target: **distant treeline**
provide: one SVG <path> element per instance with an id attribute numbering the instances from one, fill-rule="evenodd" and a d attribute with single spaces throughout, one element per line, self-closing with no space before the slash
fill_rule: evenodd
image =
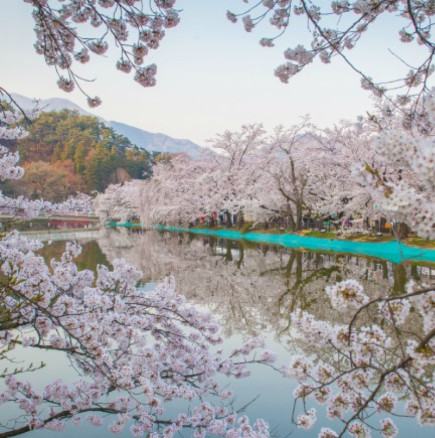
<path id="1" fill-rule="evenodd" d="M 120 183 L 130 179 L 144 179 L 150 176 L 152 164 L 158 153 L 150 153 L 132 144 L 128 138 L 118 134 L 94 117 L 80 115 L 77 111 L 65 110 L 59 111 L 44 112 L 27 127 L 29 135 L 10 144 L 11 150 L 20 152 L 20 164 L 25 170 L 25 178 L 15 181 L 11 180 L 1 185 L 1 189 L 6 193 L 14 195 L 24 195 L 31 198 L 42 198 L 46 200 L 59 201 L 78 191 L 90 194 L 94 191 L 102 192 L 110 183 Z"/>

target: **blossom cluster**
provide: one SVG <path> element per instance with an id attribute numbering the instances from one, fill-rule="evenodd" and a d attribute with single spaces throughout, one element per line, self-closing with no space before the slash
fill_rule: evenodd
<path id="1" fill-rule="evenodd" d="M 140 180 L 132 180 L 123 184 L 111 185 L 102 193 L 98 194 L 93 201 L 95 212 L 102 222 L 108 219 L 117 219 L 126 222 L 136 217 L 139 217 L 140 198 L 143 187 Z"/>
<path id="2" fill-rule="evenodd" d="M 42 257 L 33 253 L 39 246 L 13 232 L 1 240 L 0 253 L 3 274 L 15 279 L 8 284 L 15 296 L 3 295 L 4 313 L 20 330 L 11 337 L 6 329 L 2 327 L 0 351 L 9 353 L 17 345 L 32 349 L 52 349 L 67 353 L 85 373 L 87 378 L 69 385 L 59 378 L 50 383 L 40 392 L 14 375 L 8 375 L 5 381 L 6 389 L 0 393 L 1 404 L 15 403 L 29 421 L 29 427 L 62 430 L 66 422 L 46 421 L 64 411 L 66 417 L 73 417 L 83 412 L 99 409 L 119 414 L 109 428 L 113 433 L 119 433 L 129 424 L 135 437 L 151 431 L 157 438 L 157 426 L 163 422 L 166 402 L 177 399 L 193 402 L 206 394 L 228 397 L 215 381 L 218 372 L 239 377 L 249 375 L 246 367 L 263 343 L 255 341 L 249 347 L 242 347 L 245 357 L 234 360 L 213 352 L 212 346 L 221 342 L 218 327 L 210 315 L 199 311 L 186 303 L 184 298 L 175 292 L 175 282 L 170 279 L 156 287 L 152 292 L 140 290 L 134 287 L 142 274 L 122 260 L 115 260 L 113 272 L 101 265 L 95 278 L 91 271 L 79 271 L 73 260 L 81 251 L 76 244 L 68 244 L 60 261 L 52 261 L 48 267 Z M 251 436 L 268 437 L 267 426 L 259 422 L 252 427 L 247 420 L 238 423 L 234 412 L 224 407 L 202 402 L 188 414 L 182 414 L 164 429 L 161 436 L 172 436 L 184 427 L 200 428 L 211 434 L 224 436 L 232 429 L 231 436 L 238 437 L 249 428 Z M 102 399 L 116 388 L 120 394 L 106 403 Z M 101 418 L 91 415 L 87 420 L 96 426 L 102 424 Z M 133 393 L 139 390 L 146 399 L 139 405 Z M 255 362 L 273 362 L 269 353 Z M 48 414 L 42 400 L 51 404 L 51 410 Z"/>
<path id="3" fill-rule="evenodd" d="M 332 306 L 337 309 L 348 308 L 352 308 L 357 309 L 368 302 L 368 298 L 364 291 L 362 287 L 357 281 L 353 280 L 346 280 L 331 286 L 327 287 L 326 292 L 329 297 L 331 301 Z"/>
<path id="4" fill-rule="evenodd" d="M 435 238 L 435 205 L 433 201 L 435 194 L 434 172 L 435 154 L 435 144 L 432 136 L 426 130 L 422 132 L 406 130 L 397 125 L 400 120 L 399 116 L 395 123 L 385 129 L 374 139 L 372 147 L 384 160 L 388 160 L 395 173 L 392 177 L 386 177 L 375 167 L 364 165 L 355 169 L 354 175 L 371 191 L 373 199 L 377 202 L 383 212 L 397 221 L 406 223 L 421 236 L 430 239 Z M 435 95 L 431 93 L 426 97 L 425 108 L 425 121 L 429 126 L 433 126 L 435 122 Z"/>
<path id="5" fill-rule="evenodd" d="M 35 22 L 36 41 L 35 46 L 36 52 L 44 57 L 46 63 L 50 66 L 54 66 L 59 76 L 58 85 L 63 91 L 70 92 L 77 88 L 83 91 L 79 83 L 80 77 L 73 71 L 74 63 L 84 64 L 90 61 L 91 55 L 104 55 L 112 44 L 120 49 L 120 57 L 115 66 L 121 71 L 126 73 L 135 70 L 135 81 L 144 86 L 155 86 L 155 66 L 141 67 L 149 51 L 157 49 L 165 35 L 165 30 L 177 26 L 180 20 L 179 11 L 175 9 L 176 0 L 154 0 L 146 7 L 144 3 L 137 0 L 83 0 L 73 0 L 49 2 L 42 0 L 24 0 L 33 6 L 33 18 Z M 99 97 L 88 97 L 88 103 L 92 108 L 102 103 Z M 97 31 L 89 32 L 88 26 L 92 26 Z M 84 32 L 90 33 L 87 37 Z"/>
<path id="6" fill-rule="evenodd" d="M 263 0 L 239 13 L 227 11 L 227 19 L 234 24 L 240 19 L 246 31 L 250 32 L 259 25 L 264 29 L 264 22 L 269 21 L 272 36 L 260 38 L 260 44 L 264 47 L 273 47 L 276 39 L 285 37 L 286 30 L 301 25 L 300 21 L 305 21 L 308 37 L 300 39 L 309 40 L 309 45 L 305 46 L 299 44 L 284 51 L 284 58 L 290 61 L 278 66 L 274 74 L 283 82 L 287 83 L 290 78 L 301 71 L 317 57 L 324 63 L 330 63 L 333 56 L 340 55 L 354 71 L 360 74 L 362 87 L 373 92 L 378 98 L 386 95 L 389 90 L 396 92 L 399 82 L 407 96 L 412 89 L 416 89 L 418 94 L 426 89 L 427 78 L 434 71 L 431 65 L 433 42 L 430 31 L 433 9 L 431 2 L 423 2 L 416 4 L 402 0 L 392 2 L 386 0 L 376 1 L 364 0 L 334 1 L 330 2 L 295 0 Z M 427 49 L 416 67 L 411 68 L 405 76 L 391 82 L 378 83 L 373 80 L 348 56 L 348 52 L 358 45 L 360 39 L 377 21 L 387 14 L 399 15 L 405 20 L 398 33 L 399 41 L 407 44 L 414 42 Z"/>

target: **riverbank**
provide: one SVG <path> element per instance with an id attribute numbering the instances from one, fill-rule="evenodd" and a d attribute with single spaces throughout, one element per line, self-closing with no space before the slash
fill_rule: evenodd
<path id="1" fill-rule="evenodd" d="M 273 244 L 291 248 L 303 249 L 326 252 L 335 252 L 365 256 L 381 258 L 395 263 L 420 261 L 435 264 L 435 249 L 413 246 L 393 240 L 389 241 L 370 241 L 352 240 L 333 238 L 324 233 L 323 237 L 315 237 L 307 235 L 292 234 L 286 233 L 281 230 L 279 234 L 275 234 L 268 230 L 262 233 L 257 231 L 253 232 L 249 231 L 245 232 L 232 229 L 218 228 L 213 229 L 205 228 L 189 228 L 166 226 L 155 226 L 155 230 L 174 232 L 184 232 L 202 235 L 214 236 L 225 239 L 237 240 L 242 239 L 253 242 Z"/>
<path id="2" fill-rule="evenodd" d="M 188 228 L 189 230 L 196 229 L 203 230 L 201 229 L 218 230 L 229 230 L 242 232 L 242 234 L 251 233 L 261 234 L 292 235 L 304 237 L 312 237 L 324 239 L 330 239 L 343 241 L 376 243 L 389 242 L 395 242 L 396 238 L 392 234 L 382 233 L 367 234 L 355 233 L 350 232 L 345 235 L 333 231 L 323 230 L 325 231 L 313 230 L 302 230 L 298 232 L 290 232 L 287 230 L 280 228 L 252 228 L 251 226 L 235 228 L 229 228 L 221 226 L 209 227 L 200 225 L 198 226 Z M 435 249 L 435 240 L 430 240 L 415 236 L 411 236 L 401 240 L 401 243 L 410 246 L 425 249 Z"/>
<path id="3" fill-rule="evenodd" d="M 80 240 L 93 240 L 98 238 L 100 227 L 90 227 L 88 228 L 73 228 L 67 229 L 45 230 L 39 230 L 25 231 L 20 233 L 21 235 L 40 240 L 41 241 L 47 241 Z"/>
<path id="4" fill-rule="evenodd" d="M 36 229 L 23 231 L 19 234 L 23 235 L 27 235 L 32 236 L 30 235 L 49 234 L 60 234 L 80 232 L 85 232 L 96 231 L 100 230 L 101 227 L 97 226 L 93 227 L 86 227 L 70 228 L 48 229 Z"/>
<path id="5" fill-rule="evenodd" d="M 310 237 L 348 241 L 359 242 L 369 242 L 373 243 L 390 242 L 396 241 L 396 238 L 392 234 L 380 233 L 369 234 L 353 233 L 349 233 L 345 235 L 331 231 L 303 230 L 299 232 L 289 233 L 288 231 L 275 228 L 266 230 L 262 229 L 251 230 L 255 233 L 266 234 L 290 234 L 305 237 Z M 411 236 L 401 240 L 404 245 L 427 249 L 435 249 L 435 240 L 430 240 L 415 236 Z"/>
<path id="6" fill-rule="evenodd" d="M 14 229 L 23 232 L 31 233 L 32 232 L 40 232 L 44 231 L 51 232 L 70 230 L 74 230 L 99 228 L 100 224 L 100 219 L 95 216 L 65 215 L 56 215 L 47 217 L 43 216 L 39 216 L 26 220 L 20 220 L 11 216 L 4 215 L 0 215 L 0 225 L 5 229 Z"/>

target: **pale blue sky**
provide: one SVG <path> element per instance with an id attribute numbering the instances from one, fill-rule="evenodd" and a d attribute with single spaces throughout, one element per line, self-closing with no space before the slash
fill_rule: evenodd
<path id="1" fill-rule="evenodd" d="M 278 43 L 277 47 L 270 49 L 259 46 L 258 41 L 262 36 L 269 36 L 265 32 L 245 33 L 241 24 L 233 25 L 224 17 L 227 9 L 240 10 L 246 5 L 240 0 L 179 0 L 178 7 L 183 8 L 182 21 L 178 27 L 169 30 L 159 50 L 148 55 L 148 63 L 155 62 L 158 66 L 157 87 L 143 88 L 134 82 L 132 77 L 116 71 L 117 52 L 112 51 L 107 58 L 93 58 L 81 73 L 88 78 L 97 78 L 94 83 L 84 85 L 91 95 L 100 95 L 104 104 L 92 112 L 106 119 L 119 121 L 153 132 L 162 132 L 178 138 L 188 138 L 204 146 L 207 139 L 227 129 L 235 130 L 245 123 L 262 122 L 268 130 L 279 124 L 288 125 L 297 122 L 299 116 L 310 113 L 314 122 L 322 126 L 333 124 L 344 118 L 353 118 L 370 110 L 372 103 L 369 94 L 359 87 L 360 78 L 338 59 L 328 65 L 315 62 L 285 86 L 273 74 L 274 68 L 283 62 L 282 52 L 286 47 L 297 45 L 302 29 L 297 27 Z M 57 97 L 66 98 L 87 109 L 85 99 L 78 91 L 67 94 L 57 88 L 55 70 L 45 65 L 43 59 L 34 52 L 33 45 L 34 37 L 30 6 L 21 0 L 0 0 L 2 6 L 0 20 L 1 85 L 9 90 L 30 97 L 44 98 Z M 403 67 L 386 51 L 390 47 L 408 59 L 418 53 L 418 48 L 399 43 L 393 30 L 395 19 L 391 17 L 378 25 L 375 31 L 366 35 L 360 48 L 353 56 L 361 67 L 376 79 L 392 79 Z"/>

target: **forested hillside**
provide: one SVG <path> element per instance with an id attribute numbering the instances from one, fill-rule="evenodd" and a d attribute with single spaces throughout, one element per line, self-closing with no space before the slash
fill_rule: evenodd
<path id="1" fill-rule="evenodd" d="M 124 136 L 116 134 L 114 130 L 106 126 L 96 118 L 82 115 L 75 111 L 63 110 L 59 112 L 44 112 L 28 127 L 29 135 L 23 139 L 16 140 L 12 148 L 20 154 L 20 165 L 25 168 L 24 178 L 18 181 L 10 181 L 3 185 L 3 190 L 12 194 L 55 201 L 60 201 L 78 191 L 88 193 L 95 191 L 102 191 L 111 183 L 120 183 L 133 178 L 140 179 L 149 177 L 153 154 L 138 148 Z"/>

